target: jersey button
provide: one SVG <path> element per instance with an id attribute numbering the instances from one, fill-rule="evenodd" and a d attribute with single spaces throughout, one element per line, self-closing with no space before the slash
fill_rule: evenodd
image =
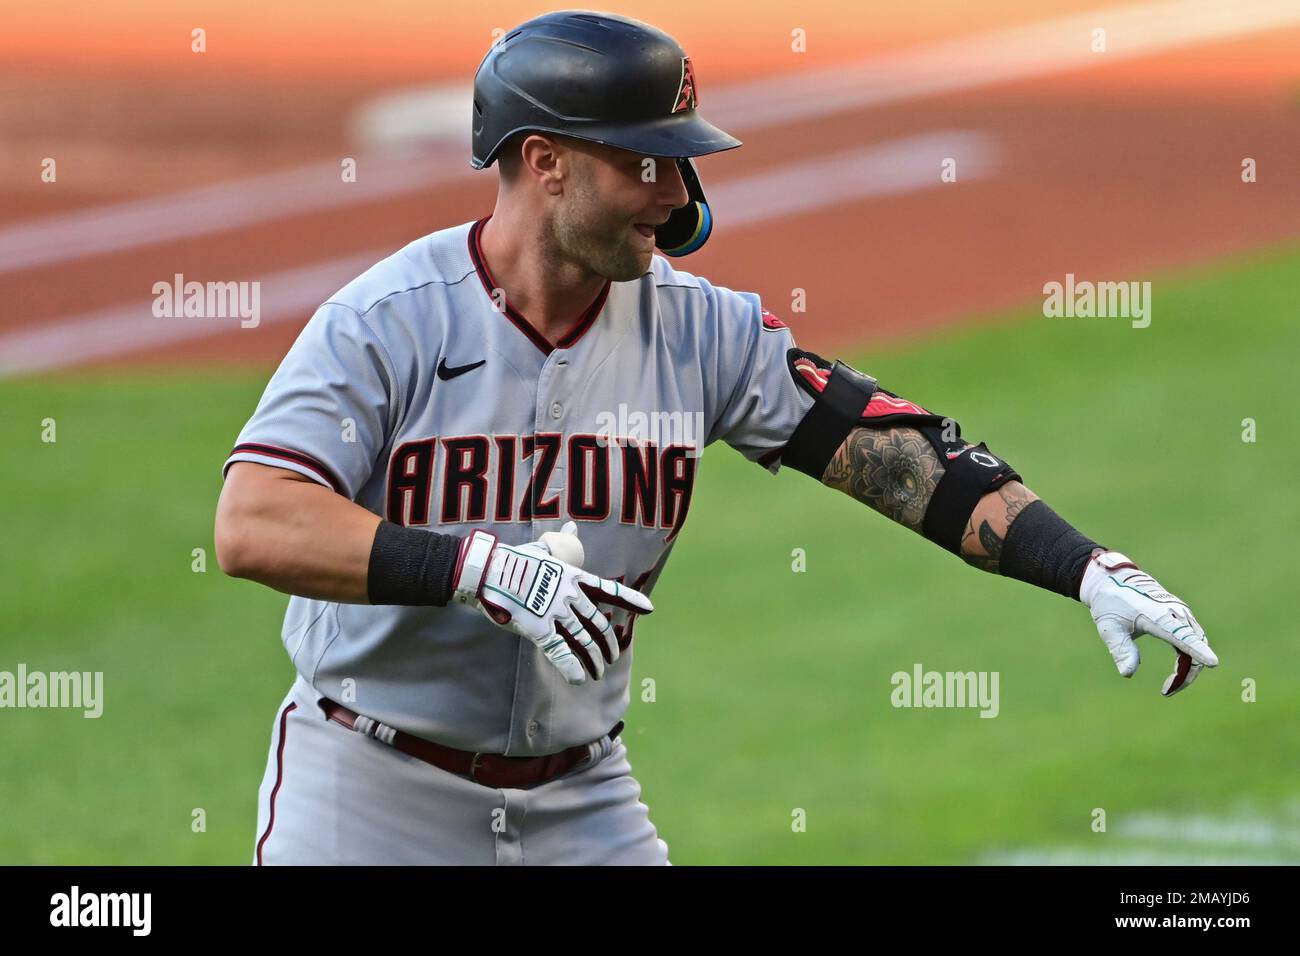
<path id="1" fill-rule="evenodd" d="M 562 404 L 558 402 L 553 402 L 550 408 L 551 417 L 556 420 L 560 419 L 563 411 Z"/>
<path id="2" fill-rule="evenodd" d="M 539 723 L 535 720 L 530 720 L 527 725 L 527 735 L 531 737 L 536 735 L 540 728 Z"/>

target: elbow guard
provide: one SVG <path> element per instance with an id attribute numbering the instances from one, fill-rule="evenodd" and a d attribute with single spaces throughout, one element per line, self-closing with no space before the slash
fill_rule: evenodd
<path id="1" fill-rule="evenodd" d="M 909 427 L 919 430 L 934 448 L 945 468 L 926 510 L 921 531 L 926 538 L 959 555 L 962 535 L 973 509 L 985 494 L 1020 476 L 1009 464 L 990 452 L 985 444 L 971 445 L 961 439 L 959 424 L 880 387 L 876 380 L 837 360 L 833 365 L 813 353 L 793 348 L 786 354 L 792 378 L 814 398 L 813 405 L 792 434 L 781 455 L 782 463 L 820 481 L 831 459 L 850 432 L 857 427 L 881 428 Z"/>

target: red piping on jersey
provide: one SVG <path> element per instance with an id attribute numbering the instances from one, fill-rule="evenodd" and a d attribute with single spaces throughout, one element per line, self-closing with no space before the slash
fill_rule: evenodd
<path id="1" fill-rule="evenodd" d="M 549 355 L 556 348 L 566 348 L 576 343 L 594 322 L 601 311 L 608 296 L 611 284 L 607 279 L 600 292 L 592 303 L 584 312 L 574 327 L 553 345 L 542 336 L 508 301 L 504 300 L 505 314 L 543 353 Z M 491 217 L 490 215 L 473 223 L 468 238 L 469 252 L 476 271 L 490 299 L 495 303 L 494 290 L 501 288 L 492 277 L 482 253 L 480 238 L 482 228 Z"/>
<path id="2" fill-rule="evenodd" d="M 289 704 L 281 714 L 280 719 L 280 738 L 277 753 L 277 777 L 270 798 L 270 805 L 268 825 L 266 830 L 257 844 L 257 866 L 263 865 L 263 846 L 271 834 L 275 820 L 275 803 L 283 778 L 283 761 L 288 715 L 297 708 L 297 702 Z"/>
<path id="3" fill-rule="evenodd" d="M 316 459 L 298 451 L 261 443 L 242 443 L 235 447 L 228 458 L 241 453 L 256 454 L 291 462 L 304 466 L 315 472 L 328 483 L 336 493 L 343 494 L 343 486 L 330 469 Z M 227 467 L 232 463 L 227 460 Z"/>

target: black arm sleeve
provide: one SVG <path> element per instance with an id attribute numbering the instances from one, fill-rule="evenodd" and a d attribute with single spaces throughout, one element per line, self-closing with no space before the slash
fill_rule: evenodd
<path id="1" fill-rule="evenodd" d="M 1039 499 L 1026 506 L 1010 523 L 1001 553 L 999 568 L 1001 574 L 1077 599 L 1082 576 L 1093 551 L 1101 546 L 1079 532 Z"/>
<path id="2" fill-rule="evenodd" d="M 462 539 L 457 536 L 403 527 L 385 520 L 378 526 L 370 554 L 368 572 L 368 600 L 373 605 L 444 606 L 450 601 L 453 591 L 453 580 Z"/>

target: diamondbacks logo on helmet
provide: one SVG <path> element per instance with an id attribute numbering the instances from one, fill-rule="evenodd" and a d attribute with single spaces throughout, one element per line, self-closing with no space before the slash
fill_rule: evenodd
<path id="1" fill-rule="evenodd" d="M 681 78 L 675 104 L 672 111 L 674 113 L 697 108 L 698 101 L 694 71 L 689 57 L 683 57 Z"/>

